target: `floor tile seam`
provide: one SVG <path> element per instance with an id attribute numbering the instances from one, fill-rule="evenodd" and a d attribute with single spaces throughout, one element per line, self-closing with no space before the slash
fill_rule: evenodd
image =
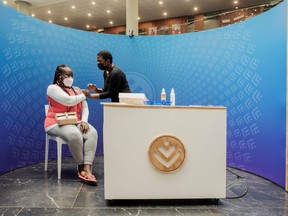
<path id="1" fill-rule="evenodd" d="M 257 207 L 252 207 L 254 206 L 250 207 L 252 209 L 259 210 L 263 210 L 278 209 L 288 209 L 288 206 L 277 206 L 273 207 L 275 206 L 271 207 L 269 206 L 265 207 L 261 206 Z"/>
<path id="2" fill-rule="evenodd" d="M 234 206 L 233 204 L 232 208 L 231 207 L 231 206 L 228 202 L 227 204 L 226 202 L 227 206 L 219 205 L 217 206 L 216 204 L 216 209 L 219 210 L 226 209 L 230 209 L 239 210 L 243 208 L 248 209 L 255 209 L 257 210 L 268 209 L 266 210 L 271 209 L 288 209 L 288 206 L 266 206 L 268 205 L 263 206 L 259 205 L 255 206 Z"/>
<path id="3" fill-rule="evenodd" d="M 16 207 L 21 209 L 15 214 L 12 215 L 16 216 L 19 215 L 24 208 L 23 206 L 19 207 Z M 6 211 L 2 212 L 1 216 L 2 214 L 4 216 L 6 212 L 13 208 L 14 209 L 16 208 L 14 207 L 10 208 L 9 206 L 9 208 L 7 207 Z M 1 207 L 0 206 L 0 208 L 1 208 Z"/>
<path id="4" fill-rule="evenodd" d="M 83 187 L 83 183 L 81 183 L 81 185 L 78 190 L 74 200 L 72 203 L 72 204 L 71 208 L 75 208 L 72 206 L 74 206 L 79 195 L 81 190 Z"/>
<path id="5" fill-rule="evenodd" d="M 263 195 L 270 196 L 271 196 L 275 195 L 275 191 L 272 191 L 273 194 L 270 194 L 266 192 L 268 191 L 263 191 L 257 188 L 253 188 L 255 191 Z"/>
<path id="6" fill-rule="evenodd" d="M 56 181 L 69 182 L 74 182 L 78 180 L 79 179 L 74 178 L 76 179 L 58 179 L 60 180 L 52 178 L 51 177 L 46 179 L 40 178 L 18 178 L 20 177 L 14 178 L 12 178 L 8 177 L 10 178 L 4 177 L 6 178 L 0 178 L 1 182 L 3 180 L 27 180 L 36 181 L 40 181 L 47 180 L 52 182 L 53 181 L 58 182 Z M 102 180 L 98 180 L 99 183 Z"/>
<path id="7" fill-rule="evenodd" d="M 117 210 L 124 210 L 122 209 L 137 210 L 141 209 L 148 210 L 156 210 L 154 209 L 161 210 L 173 209 L 192 210 L 216 210 L 213 208 L 214 209 L 206 207 L 205 208 L 193 207 L 194 206 L 189 207 L 169 206 L 168 208 L 164 206 L 163 207 L 155 206 L 156 207 L 150 206 L 146 206 L 148 207 L 142 206 L 137 206 L 133 207 L 129 206 L 110 206 L 102 207 L 98 206 L 92 207 L 58 207 L 60 208 L 54 207 L 46 207 L 26 206 L 0 206 L 0 208 L 7 208 L 8 210 L 11 209 L 21 208 L 21 209 L 18 214 L 23 210 L 26 209 L 71 209 L 80 210 L 78 209 L 87 210 L 105 210 L 107 209 L 112 210 L 110 209 Z M 262 209 L 264 208 L 259 208 Z"/>
<path id="8" fill-rule="evenodd" d="M 94 207 L 45 207 L 29 206 L 0 206 L 0 210 L 2 208 L 13 209 L 21 208 L 21 210 L 26 209 L 84 209 L 91 210 L 96 209 L 94 210 L 103 209 L 107 209 L 107 207 L 96 207 L 98 206 Z"/>
<path id="9" fill-rule="evenodd" d="M 251 208 L 251 206 L 242 199 L 244 198 L 241 198 L 237 199 L 222 199 L 221 201 L 226 204 L 229 205 L 230 208 L 232 206 L 234 208 L 242 208 L 241 206 L 233 205 L 235 204 L 231 203 L 228 201 L 226 200 L 236 200 L 243 203 L 245 206 L 245 208 Z M 222 205 L 218 205 L 217 208 L 222 207 Z"/>
<path id="10" fill-rule="evenodd" d="M 10 206 L 6 205 L 8 206 L 4 205 L 3 206 L 1 205 L 0 204 L 0 208 L 22 208 L 23 209 L 27 207 L 22 205 L 21 206 L 15 205 L 17 206 Z"/>
<path id="11" fill-rule="evenodd" d="M 31 181 L 31 182 L 34 181 L 43 181 L 43 179 L 39 179 L 27 178 L 9 178 L 5 177 L 7 178 L 0 178 L 0 181 L 9 181 L 13 182 L 18 181 L 18 183 L 22 183 L 20 184 L 23 185 Z M 27 181 L 25 183 L 21 182 L 23 181 Z"/>
<path id="12" fill-rule="evenodd" d="M 21 208 L 21 210 L 26 209 L 83 209 L 92 210 L 94 209 L 101 210 L 110 209 L 108 210 L 115 209 L 115 210 L 122 209 L 159 209 L 159 210 L 166 209 L 176 209 L 174 208 L 181 209 L 204 209 L 208 210 L 210 208 L 195 208 L 197 207 L 191 208 L 186 208 L 178 207 L 178 206 L 166 208 L 164 207 L 156 207 L 158 206 L 152 207 L 138 206 L 133 207 L 127 206 L 114 206 L 98 207 L 100 206 L 92 207 L 58 207 L 60 208 L 54 207 L 42 207 L 28 206 L 22 207 L 24 206 L 0 206 L 0 208 L 14 209 Z"/>
<path id="13" fill-rule="evenodd" d="M 0 181 L 13 181 L 11 182 L 19 180 L 20 181 L 32 181 L 37 182 L 35 181 L 40 181 L 40 182 L 45 180 L 46 179 L 32 178 L 0 178 Z M 55 183 L 59 181 L 64 182 L 70 182 L 68 183 L 74 182 L 78 182 L 82 184 L 78 179 L 59 179 L 61 180 L 49 178 L 47 179 L 49 182 L 53 182 L 54 181 Z M 99 183 L 103 183 L 104 181 L 105 180 L 101 180 L 97 179 L 98 184 Z"/>
<path id="14" fill-rule="evenodd" d="M 25 209 L 23 206 L 22 207 L 18 212 L 18 213 L 14 215 L 17 216 L 24 210 L 22 209 Z"/>
<path id="15" fill-rule="evenodd" d="M 157 209 L 161 210 L 174 209 L 191 210 L 198 210 L 196 209 L 203 210 L 212 210 L 210 209 L 217 210 L 214 208 L 204 207 L 194 206 L 196 207 L 190 206 L 191 207 L 175 206 L 160 206 L 162 207 L 156 206 L 131 206 L 109 206 L 105 207 L 97 207 L 100 209 L 104 208 L 105 209 L 116 209 L 114 210 L 123 209 L 135 209 L 135 210 L 139 209 L 143 209 L 148 210 L 148 209 L 153 210 Z"/>

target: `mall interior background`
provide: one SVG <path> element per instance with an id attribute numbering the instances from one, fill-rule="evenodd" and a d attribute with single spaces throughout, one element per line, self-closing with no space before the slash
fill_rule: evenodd
<path id="1" fill-rule="evenodd" d="M 130 37 L 125 35 L 107 34 L 98 34 L 62 27 L 35 19 L 0 3 L 1 25 L 0 43 L 1 79 L 0 89 L 2 97 L 0 114 L 2 122 L 0 136 L 2 149 L 0 155 L 0 174 L 17 168 L 44 161 L 45 134 L 43 124 L 45 116 L 43 107 L 47 103 L 46 92 L 47 86 L 52 83 L 55 69 L 59 64 L 67 64 L 72 67 L 75 77 L 75 85 L 85 89 L 87 83 L 92 82 L 101 87 L 103 82 L 102 72 L 98 70 L 95 58 L 98 51 L 104 49 L 110 50 L 114 57 L 114 63 L 122 68 L 126 73 L 133 92 L 145 93 L 148 99 L 156 101 L 160 99 L 161 88 L 165 88 L 168 93 L 174 87 L 176 95 L 176 105 L 210 105 L 227 107 L 227 165 L 254 173 L 270 180 L 283 187 L 285 183 L 286 110 L 286 29 L 287 3 L 284 1 L 270 10 L 243 22 L 228 26 L 199 32 L 152 37 L 140 36 Z M 103 155 L 103 108 L 100 102 L 106 101 L 89 100 L 90 115 L 89 121 L 98 130 L 99 136 L 97 154 Z M 50 158 L 56 158 L 56 148 L 52 148 Z M 70 156 L 67 147 L 63 155 Z"/>

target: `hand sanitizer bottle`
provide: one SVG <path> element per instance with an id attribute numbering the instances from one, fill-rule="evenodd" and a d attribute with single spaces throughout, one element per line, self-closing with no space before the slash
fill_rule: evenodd
<path id="1" fill-rule="evenodd" d="M 164 88 L 162 88 L 161 95 L 161 102 L 166 102 L 166 93 Z"/>
<path id="2" fill-rule="evenodd" d="M 174 88 L 172 88 L 170 94 L 170 98 L 171 106 L 175 106 L 175 95 Z"/>

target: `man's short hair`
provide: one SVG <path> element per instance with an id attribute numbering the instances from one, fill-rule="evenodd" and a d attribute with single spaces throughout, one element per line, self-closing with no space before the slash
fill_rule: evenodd
<path id="1" fill-rule="evenodd" d="M 112 54 L 108 51 L 106 50 L 102 50 L 98 52 L 97 56 L 102 56 L 102 57 L 106 62 L 109 58 L 111 65 L 113 61 L 113 59 Z"/>

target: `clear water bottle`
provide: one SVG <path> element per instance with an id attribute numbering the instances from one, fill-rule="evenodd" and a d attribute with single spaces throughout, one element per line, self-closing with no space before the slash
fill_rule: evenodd
<path id="1" fill-rule="evenodd" d="M 175 106 L 175 93 L 174 88 L 172 88 L 170 94 L 170 98 L 171 106 Z"/>

